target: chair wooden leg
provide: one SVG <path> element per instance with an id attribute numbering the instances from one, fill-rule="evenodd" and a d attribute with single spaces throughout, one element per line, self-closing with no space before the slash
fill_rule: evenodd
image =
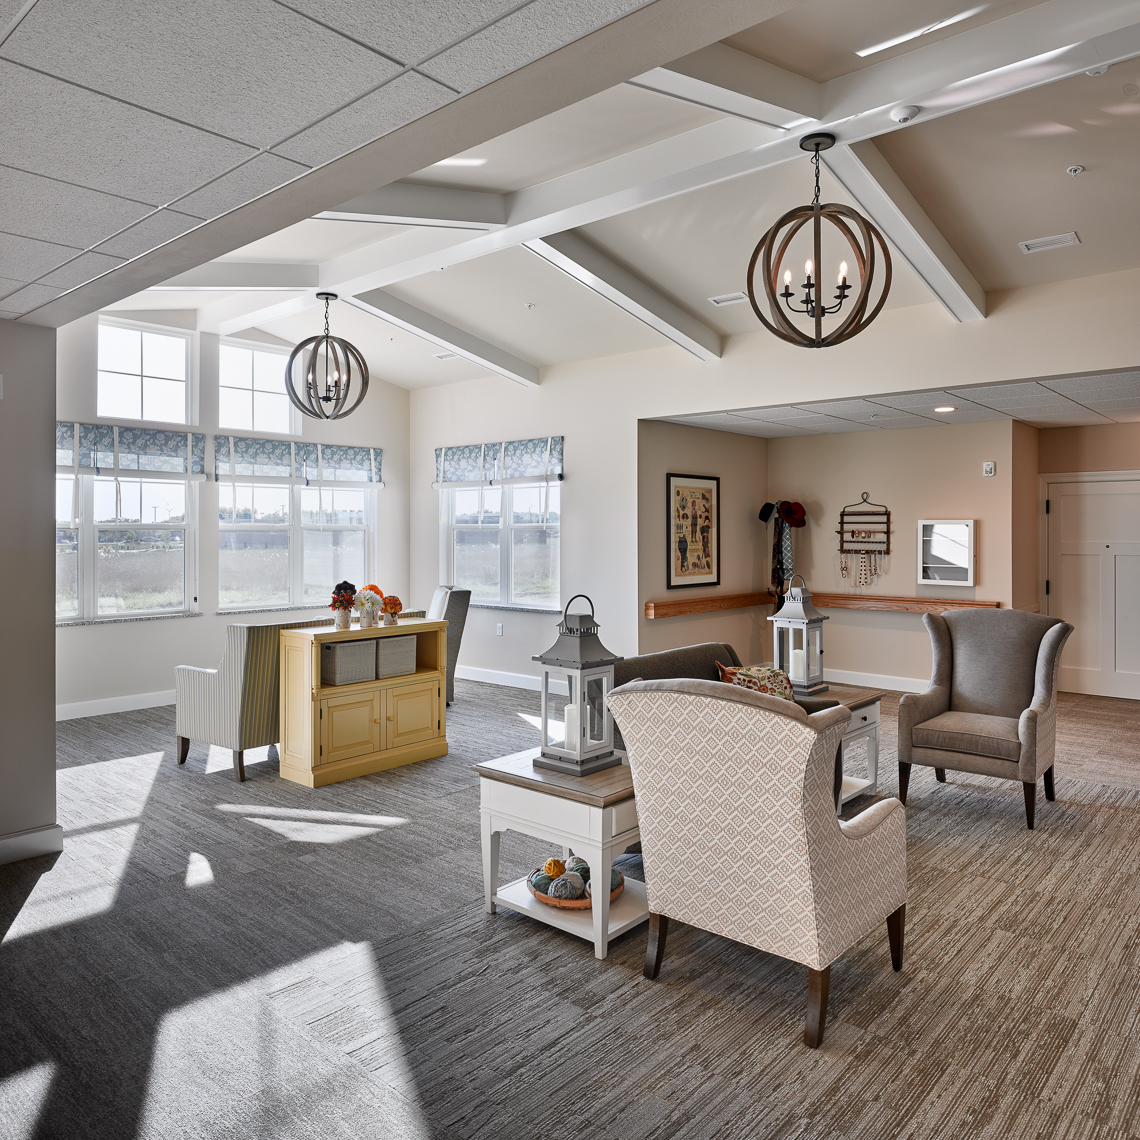
<path id="1" fill-rule="evenodd" d="M 1051 802 L 1055 801 L 1054 767 L 1051 765 L 1044 774 L 1044 783 L 1045 797 L 1047 801 Z"/>
<path id="2" fill-rule="evenodd" d="M 936 768 L 934 770 L 937 782 L 942 783 L 946 783 L 946 770 L 943 768 Z"/>
<path id="3" fill-rule="evenodd" d="M 235 773 L 239 782 L 244 782 L 246 779 L 244 767 L 244 750 L 233 750 L 233 764 Z"/>
<path id="4" fill-rule="evenodd" d="M 809 968 L 809 976 L 807 1014 L 803 1041 L 806 1045 L 813 1048 L 819 1047 L 823 1039 L 826 1019 L 830 977 L 830 965 L 819 971 Z"/>
<path id="5" fill-rule="evenodd" d="M 901 971 L 903 962 L 905 919 L 905 912 L 906 908 L 904 904 L 887 917 L 887 928 L 893 968 L 896 972 Z"/>
<path id="6" fill-rule="evenodd" d="M 663 914 L 651 913 L 649 917 L 647 949 L 643 973 L 645 977 L 652 980 L 657 977 L 662 963 L 665 947 L 669 918 Z"/>
<path id="7" fill-rule="evenodd" d="M 900 800 L 905 806 L 907 798 L 911 766 L 909 763 L 899 762 L 898 767 L 899 797 Z"/>
<path id="8" fill-rule="evenodd" d="M 187 758 L 190 745 L 190 740 L 188 737 L 176 736 L 176 758 L 179 765 L 184 764 Z"/>
<path id="9" fill-rule="evenodd" d="M 1023 788 L 1027 826 L 1028 830 L 1034 830 L 1035 804 L 1036 782 L 1023 782 Z"/>

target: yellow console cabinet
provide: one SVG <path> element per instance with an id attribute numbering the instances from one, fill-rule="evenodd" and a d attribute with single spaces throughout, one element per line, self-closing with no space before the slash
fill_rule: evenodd
<path id="1" fill-rule="evenodd" d="M 337 631 L 331 626 L 281 630 L 280 639 L 281 664 L 280 677 L 281 726 L 280 767 L 282 778 L 315 787 L 447 754 L 446 725 L 446 622 L 409 618 L 393 626 Z M 415 635 L 417 641 L 414 673 L 336 686 L 322 686 L 320 660 L 321 646 L 331 641 L 348 641 Z"/>

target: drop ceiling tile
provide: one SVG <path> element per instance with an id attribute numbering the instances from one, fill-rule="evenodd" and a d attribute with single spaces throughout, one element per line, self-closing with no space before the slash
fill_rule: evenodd
<path id="1" fill-rule="evenodd" d="M 957 423 L 992 422 L 1009 418 L 1007 414 L 974 403 L 950 392 L 940 391 L 896 395 L 874 398 L 871 403 L 921 416 L 933 423 Z M 955 408 L 954 412 L 938 413 L 934 408 L 948 406 Z"/>
<path id="2" fill-rule="evenodd" d="M 1084 396 L 1097 393 L 1132 392 L 1140 393 L 1140 371 L 1092 376 L 1067 378 L 1040 382 L 1043 386 L 1080 402 L 1084 402 Z"/>
<path id="3" fill-rule="evenodd" d="M 0 276 L 22 282 L 34 281 L 45 273 L 76 256 L 81 250 L 58 244 L 0 232 Z"/>
<path id="4" fill-rule="evenodd" d="M 1068 402 L 1065 398 L 1035 382 L 1030 383 L 1020 383 L 956 390 L 951 390 L 951 395 L 991 408 L 1002 409 L 1026 405 L 1038 406 L 1053 405 L 1060 405 Z"/>
<path id="5" fill-rule="evenodd" d="M 266 152 L 172 204 L 180 211 L 206 219 L 213 218 L 238 207 L 299 176 L 307 171 L 308 167 Z"/>
<path id="6" fill-rule="evenodd" d="M 65 289 L 71 289 L 97 277 L 123 263 L 123 259 L 94 252 L 87 252 L 40 278 L 40 283 Z"/>
<path id="7" fill-rule="evenodd" d="M 0 303 L 5 309 L 14 311 L 22 314 L 30 311 L 53 300 L 62 293 L 62 289 L 36 284 L 29 284 L 16 292 L 0 299 Z"/>
<path id="8" fill-rule="evenodd" d="M 0 319 L 11 320 L 15 319 L 22 315 L 21 313 L 10 310 L 0 309 Z"/>
<path id="9" fill-rule="evenodd" d="M 1013 413 L 1013 418 L 1019 421 L 1040 426 L 1078 426 L 1111 423 L 1113 419 L 1071 403 L 1069 409 L 1045 408 L 1018 410 Z"/>
<path id="10" fill-rule="evenodd" d="M 0 199 L 3 203 L 3 223 L 7 230 L 27 237 L 54 240 L 84 248 L 93 244 L 109 233 L 119 230 L 149 213 L 151 206 L 0 165 Z"/>
<path id="11" fill-rule="evenodd" d="M 805 419 L 820 414 L 792 406 L 783 406 L 783 407 L 748 409 L 731 413 L 745 418 L 769 421 L 783 421 Z"/>
<path id="12" fill-rule="evenodd" d="M 1119 420 L 1121 413 L 1129 413 L 1140 412 L 1140 395 L 1122 399 L 1091 399 L 1086 402 L 1086 405 L 1091 411 Z"/>
<path id="13" fill-rule="evenodd" d="M 461 92 L 472 91 L 560 48 L 644 6 L 649 0 L 579 0 L 574 4 L 567 4 L 562 0 L 537 0 L 432 59 L 420 69 Z"/>
<path id="14" fill-rule="evenodd" d="M 148 251 L 201 224 L 201 220 L 172 210 L 159 210 L 137 224 L 97 246 L 100 251 L 117 257 L 132 258 Z"/>
<path id="15" fill-rule="evenodd" d="M 360 147 L 371 141 L 427 114 L 455 98 L 448 89 L 416 73 L 406 73 L 328 118 L 274 148 L 275 152 L 311 166 L 318 166 Z"/>
<path id="16" fill-rule="evenodd" d="M 229 170 L 254 152 L 250 148 L 107 98 L 0 59 L 0 153 L 7 165 L 91 188 L 158 205 Z"/>
<path id="17" fill-rule="evenodd" d="M 849 400 L 817 403 L 797 406 L 807 411 L 820 413 L 855 422 L 866 423 L 879 427 L 925 426 L 929 421 L 901 410 L 874 403 L 867 400 Z"/>
<path id="18" fill-rule="evenodd" d="M 397 74 L 398 65 L 271 0 L 197 0 L 192 4 L 154 3 L 150 0 L 40 0 L 0 49 L 5 58 L 250 145 L 266 148 Z"/>
<path id="19" fill-rule="evenodd" d="M 451 0 L 407 0 L 379 5 L 373 0 L 290 0 L 290 6 L 331 26 L 408 65 L 418 63 L 430 55 L 462 39 L 517 7 L 519 0 L 466 0 L 460 5 Z"/>
<path id="20" fill-rule="evenodd" d="M 860 426 L 855 422 L 804 410 L 798 407 L 764 409 L 734 413 L 748 420 L 773 424 L 794 429 L 798 432 L 814 433 L 851 430 Z"/>

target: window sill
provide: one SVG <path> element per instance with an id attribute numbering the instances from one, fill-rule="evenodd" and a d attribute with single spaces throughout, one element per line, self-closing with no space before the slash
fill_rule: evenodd
<path id="1" fill-rule="evenodd" d="M 483 609 L 538 613 L 553 615 L 558 615 L 562 613 L 562 609 L 541 607 L 535 607 L 497 603 L 479 603 L 473 602 L 469 605 L 469 609 Z"/>
<path id="2" fill-rule="evenodd" d="M 187 618 L 198 618 L 204 615 L 199 611 L 194 612 L 182 611 L 177 613 L 148 614 L 133 616 L 106 616 L 93 619 L 72 619 L 55 622 L 57 629 L 84 626 L 99 625 Z"/>
<path id="3" fill-rule="evenodd" d="M 216 616 L 226 616 L 261 613 L 312 612 L 316 610 L 328 609 L 328 606 L 316 605 L 307 607 L 287 606 L 242 608 L 229 609 L 216 611 Z"/>

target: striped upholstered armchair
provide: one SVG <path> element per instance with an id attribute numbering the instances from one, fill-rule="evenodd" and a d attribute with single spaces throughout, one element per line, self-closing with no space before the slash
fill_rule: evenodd
<path id="1" fill-rule="evenodd" d="M 235 774 L 240 782 L 245 780 L 243 751 L 279 742 L 279 630 L 329 624 L 328 618 L 280 625 L 228 625 L 226 651 L 218 670 L 179 665 L 175 668 L 177 763 L 185 763 L 191 740 L 232 749 Z"/>

